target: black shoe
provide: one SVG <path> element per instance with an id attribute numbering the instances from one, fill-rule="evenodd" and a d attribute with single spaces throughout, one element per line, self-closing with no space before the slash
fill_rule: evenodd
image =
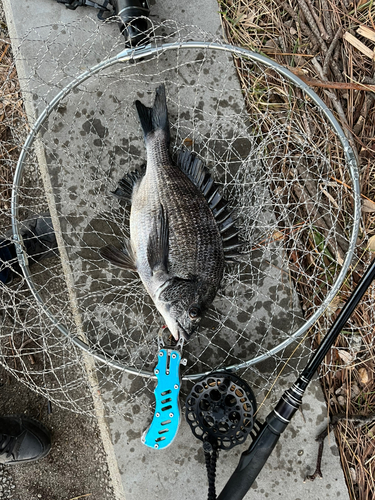
<path id="1" fill-rule="evenodd" d="M 58 255 L 57 244 L 51 218 L 48 214 L 42 214 L 21 223 L 20 231 L 27 254 L 30 259 L 29 266 L 35 262 L 54 255 Z M 13 279 L 13 271 L 20 273 L 21 271 L 18 265 L 18 261 L 15 247 L 11 239 L 13 235 L 12 229 L 6 233 L 6 239 L 0 238 L 0 279 L 3 283 L 10 284 Z"/>
<path id="2" fill-rule="evenodd" d="M 45 258 L 52 256 L 53 254 L 57 254 L 57 243 L 50 215 L 48 213 L 39 215 L 34 218 L 20 222 L 20 233 L 22 237 L 28 257 L 37 261 L 39 261 Z"/>
<path id="3" fill-rule="evenodd" d="M 51 446 L 51 440 L 49 431 L 38 421 L 28 417 L 22 416 L 7 416 L 5 417 L 0 417 L 0 464 L 21 464 L 37 460 L 43 458 L 49 453 Z"/>

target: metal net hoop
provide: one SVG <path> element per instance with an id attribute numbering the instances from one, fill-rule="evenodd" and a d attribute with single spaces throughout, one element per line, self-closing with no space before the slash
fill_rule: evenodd
<path id="1" fill-rule="evenodd" d="M 191 53 L 197 53 L 198 63 L 203 66 L 205 58 L 199 59 L 199 54 L 218 53 L 224 54 L 224 59 L 239 61 L 256 72 L 259 67 L 270 79 L 279 78 L 302 94 L 301 102 L 306 99 L 308 105 L 317 110 L 326 121 L 325 125 L 335 137 L 340 148 L 339 161 L 344 161 L 344 177 L 351 186 L 352 211 L 348 225 L 343 231 L 345 238 L 345 255 L 340 254 L 343 258 L 336 267 L 330 283 L 326 283 L 325 297 L 316 309 L 310 309 L 308 318 L 304 320 L 302 315 L 293 323 L 295 331 L 286 331 L 273 346 L 270 341 L 261 345 L 259 349 L 249 349 L 249 353 L 243 356 L 244 349 L 236 339 L 236 327 L 230 326 L 233 341 L 239 345 L 238 351 L 232 352 L 219 361 L 219 365 L 233 371 L 249 367 L 267 359 L 283 350 L 305 333 L 324 312 L 335 296 L 345 278 L 351 262 L 357 239 L 360 216 L 360 192 L 356 160 L 350 145 L 336 119 L 317 94 L 292 73 L 278 64 L 259 54 L 225 44 L 213 42 L 175 42 L 135 49 L 127 49 L 85 71 L 65 86 L 45 108 L 36 121 L 24 144 L 17 166 L 12 193 L 12 224 L 19 262 L 30 290 L 50 320 L 69 341 L 102 363 L 119 370 L 132 374 L 150 378 L 154 377 L 152 365 L 155 358 L 156 346 L 149 348 L 156 333 L 155 325 L 159 319 L 150 313 L 150 324 L 144 327 L 150 332 L 138 344 L 143 346 L 128 357 L 124 356 L 125 347 L 111 348 L 113 338 L 120 336 L 105 330 L 110 322 L 110 313 L 103 309 L 102 314 L 103 323 L 98 322 L 92 326 L 94 333 L 88 331 L 89 313 L 94 314 L 94 308 L 89 304 L 85 304 L 83 328 L 80 334 L 70 331 L 60 314 L 51 309 L 46 290 L 35 284 L 33 271 L 29 270 L 20 232 L 19 199 L 24 171 L 30 158 L 45 140 L 41 135 L 53 114 L 69 101 L 69 96 L 86 82 L 99 74 L 105 74 L 107 79 L 111 77 L 111 70 L 115 68 L 116 78 L 120 74 L 122 69 L 133 69 L 149 60 L 159 60 L 163 55 L 177 60 L 176 67 L 183 62 L 186 54 L 186 60 L 192 62 Z M 207 342 L 203 341 L 194 348 L 194 339 L 186 348 L 193 362 L 183 375 L 183 380 L 193 380 L 211 372 L 215 364 L 211 360 L 210 344 L 218 345 L 222 352 L 227 351 L 227 344 L 221 344 L 220 337 L 230 319 L 231 311 L 239 306 L 235 304 L 237 292 L 231 289 L 234 273 L 251 274 L 249 270 L 249 251 L 258 252 L 256 242 L 266 240 L 268 248 L 264 251 L 272 262 L 272 251 L 279 256 L 274 258 L 273 267 L 280 265 L 280 253 L 285 242 L 284 231 L 272 215 L 272 229 L 267 229 L 267 234 L 260 238 L 260 229 L 253 233 L 244 206 L 252 200 L 242 189 L 242 198 L 240 211 L 241 226 L 250 240 L 247 250 L 243 252 L 242 260 L 229 275 L 224 284 L 223 294 L 219 294 L 219 302 L 216 313 L 209 316 L 209 331 L 213 330 L 213 337 L 209 335 Z M 275 179 L 267 179 L 273 185 L 264 187 L 265 181 L 258 169 L 267 163 L 267 158 L 261 157 L 263 152 L 273 150 L 272 137 L 259 143 L 259 135 L 263 122 L 257 131 L 252 125 L 246 129 L 257 135 L 257 140 L 251 146 L 252 150 L 245 159 L 238 158 L 238 162 L 242 164 L 240 176 L 234 161 L 232 165 L 223 156 L 222 161 L 228 165 L 217 165 L 214 173 L 222 173 L 221 182 L 224 189 L 228 186 L 227 192 L 231 195 L 236 192 L 236 186 L 230 191 L 235 179 L 238 185 L 248 183 L 250 179 L 244 177 L 246 164 L 252 164 L 255 169 L 255 183 L 262 185 L 260 199 L 270 190 L 276 194 L 271 204 L 275 206 L 275 200 L 279 200 L 277 209 L 280 213 L 275 217 L 283 219 L 285 178 L 275 188 Z M 50 209 L 59 244 L 60 250 L 66 245 L 66 235 L 72 236 L 66 225 L 72 228 L 68 215 L 62 215 L 53 203 Z M 238 335 L 244 344 L 248 343 L 250 334 L 245 333 L 251 326 L 251 312 L 244 312 L 246 316 L 243 322 L 245 326 Z M 172 147 L 176 152 L 182 143 L 186 144 L 190 138 L 181 125 L 173 131 L 180 133 L 179 140 L 174 143 Z M 207 145 L 206 150 L 200 155 L 211 164 L 216 159 Z M 121 331 L 126 336 L 123 329 L 126 324 L 115 324 L 120 320 L 117 314 L 113 313 L 113 326 L 116 331 Z M 249 289 L 239 280 L 234 280 L 243 290 L 240 300 L 246 299 Z M 315 242 L 315 251 L 323 248 L 323 253 L 330 248 L 323 242 Z M 225 302 L 233 307 L 223 314 L 220 310 L 220 304 Z M 113 202 L 110 207 L 117 219 L 122 218 Z M 170 83 L 173 79 L 165 73 L 161 73 L 160 79 Z M 290 291 L 295 309 L 299 307 L 295 292 Z M 107 185 L 108 191 L 113 188 L 116 176 L 111 174 L 106 180 L 112 179 L 112 185 Z M 323 200 L 332 208 L 335 204 L 328 196 Z M 310 230 L 318 225 L 312 220 L 308 222 Z M 334 229 L 330 234 L 332 241 L 338 239 Z M 289 227 L 293 227 L 304 222 L 293 220 Z M 134 326 L 134 332 L 129 335 L 133 343 L 137 328 Z M 277 155 L 270 154 L 271 163 L 275 163 Z M 118 240 L 121 236 L 121 231 L 113 230 Z M 135 358 L 143 359 L 139 364 L 133 365 Z M 326 180 L 327 185 L 333 182 L 328 174 Z M 197 138 L 193 138 L 193 144 L 200 145 Z M 248 109 L 245 105 L 240 114 L 243 118 L 244 111 Z M 290 157 L 291 162 L 296 161 L 295 154 Z M 78 304 L 79 313 L 82 313 L 82 304 Z M 327 167 L 327 161 L 322 155 L 322 161 Z M 108 224 L 108 217 L 103 216 L 103 220 Z M 69 239 L 69 249 L 74 246 Z M 270 130 L 269 135 L 275 134 L 275 130 Z M 254 192 L 250 195 L 257 201 Z M 96 305 L 102 301 L 98 297 Z M 92 297 L 99 294 L 96 290 Z M 297 167 L 293 175 L 297 176 Z M 335 211 L 340 212 L 341 205 Z M 322 232 L 316 229 L 317 235 Z M 257 82 L 257 74 L 253 81 Z M 106 238 L 100 237 L 104 243 Z M 294 246 L 290 251 L 295 252 Z M 65 259 L 63 253 L 60 258 Z M 152 94 L 153 88 L 148 93 Z"/>

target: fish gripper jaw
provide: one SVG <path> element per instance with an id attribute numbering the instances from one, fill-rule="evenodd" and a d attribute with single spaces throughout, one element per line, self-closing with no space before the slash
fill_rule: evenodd
<path id="1" fill-rule="evenodd" d="M 142 442 L 147 446 L 156 449 L 163 449 L 169 446 L 175 438 L 179 427 L 181 415 L 179 400 L 179 395 L 181 383 L 180 378 L 180 364 L 184 362 L 181 358 L 181 354 L 180 350 L 161 348 L 158 354 L 158 362 L 154 372 L 157 379 L 157 385 L 154 391 L 156 403 L 155 411 L 151 425 L 144 433 L 142 437 Z"/>

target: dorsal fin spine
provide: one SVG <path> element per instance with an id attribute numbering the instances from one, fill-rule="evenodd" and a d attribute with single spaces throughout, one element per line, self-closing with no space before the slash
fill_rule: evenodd
<path id="1" fill-rule="evenodd" d="M 233 211 L 228 212 L 224 211 L 225 212 L 220 212 L 220 214 L 215 216 L 216 219 L 219 224 L 220 224 L 224 223 L 227 219 L 233 215 Z M 218 216 L 221 215 L 221 217 Z"/>
<path id="2" fill-rule="evenodd" d="M 206 183 L 203 188 L 203 190 L 202 192 L 206 198 L 211 189 L 214 183 L 213 179 L 210 177 L 209 177 Z"/>
<path id="3" fill-rule="evenodd" d="M 241 248 L 243 245 L 243 243 L 236 243 L 236 244 L 226 247 L 224 245 L 224 253 L 228 253 L 234 250 Z"/>
<path id="4" fill-rule="evenodd" d="M 232 219 L 229 223 L 225 225 L 221 224 L 220 227 L 220 233 L 222 234 L 235 225 L 236 221 L 236 219 Z"/>
<path id="5" fill-rule="evenodd" d="M 210 196 L 207 201 L 208 201 L 209 205 L 210 204 L 217 193 L 218 193 L 219 189 L 220 188 L 216 188 Z"/>
<path id="6" fill-rule="evenodd" d="M 228 207 L 228 203 L 226 203 L 219 209 L 214 211 L 214 216 L 217 220 L 219 216 L 224 212 L 226 211 L 224 210 Z"/>
<path id="7" fill-rule="evenodd" d="M 217 192 L 215 196 L 212 199 L 212 200 L 209 205 L 212 211 L 217 205 L 218 205 L 222 198 L 221 194 Z"/>
<path id="8" fill-rule="evenodd" d="M 232 234 L 226 236 L 222 236 L 223 243 L 224 242 L 226 242 L 232 239 L 233 238 L 238 236 L 240 231 L 235 231 L 237 232 L 231 233 Z"/>

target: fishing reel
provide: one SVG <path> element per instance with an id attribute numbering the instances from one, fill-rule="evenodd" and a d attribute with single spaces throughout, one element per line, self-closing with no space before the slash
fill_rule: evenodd
<path id="1" fill-rule="evenodd" d="M 186 400 L 186 420 L 196 438 L 203 441 L 203 447 L 207 472 L 208 484 L 208 500 L 216 500 L 215 478 L 218 453 L 220 449 L 229 450 L 235 446 L 244 443 L 250 433 L 260 425 L 254 419 L 257 407 L 255 397 L 251 389 L 247 383 L 236 375 L 225 372 L 215 372 L 200 380 L 195 384 Z"/>
<path id="2" fill-rule="evenodd" d="M 142 43 L 146 43 L 148 38 L 147 33 L 150 27 L 150 23 L 147 16 L 149 15 L 150 11 L 148 0 L 110 0 L 115 10 L 115 14 L 118 15 L 121 20 L 120 25 L 120 30 L 125 38 L 127 45 L 135 46 Z"/>
<path id="3" fill-rule="evenodd" d="M 55 0 L 59 3 L 63 3 L 68 9 L 74 10 L 78 7 L 83 6 L 93 7 L 99 9 L 98 18 L 104 20 L 112 16 L 118 16 L 120 20 L 120 30 L 124 37 L 126 46 L 136 46 L 147 42 L 149 35 L 150 22 L 148 18 L 150 11 L 148 0 Z"/>
<path id="4" fill-rule="evenodd" d="M 208 450 L 213 446 L 218 449 L 228 450 L 244 442 L 254 426 L 254 417 L 257 407 L 254 393 L 246 382 L 234 374 L 223 372 L 215 372 L 200 380 L 195 384 L 186 400 L 186 420 L 196 438 L 202 441 Z"/>

